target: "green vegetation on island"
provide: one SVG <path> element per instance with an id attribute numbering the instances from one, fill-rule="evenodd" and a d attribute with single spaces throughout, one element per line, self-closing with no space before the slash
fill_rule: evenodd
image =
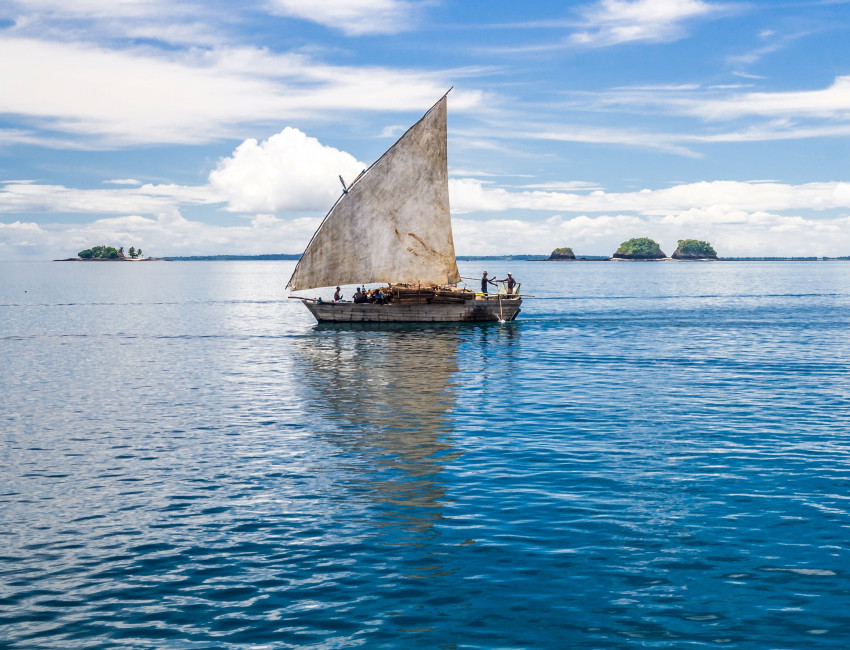
<path id="1" fill-rule="evenodd" d="M 561 247 L 553 250 L 548 260 L 555 261 L 564 261 L 575 260 L 576 257 L 572 249 L 568 247 Z"/>
<path id="2" fill-rule="evenodd" d="M 678 245 L 676 250 L 672 256 L 675 259 L 718 259 L 716 251 L 709 242 L 693 239 L 686 239 L 682 240 L 678 240 Z"/>
<path id="3" fill-rule="evenodd" d="M 658 243 L 651 239 L 646 237 L 634 238 L 622 243 L 612 257 L 616 259 L 645 260 L 658 259 L 662 259 L 666 257 Z"/>
<path id="4" fill-rule="evenodd" d="M 85 249 L 79 252 L 77 259 L 86 260 L 115 260 L 138 259 L 143 256 L 141 248 L 138 250 L 131 246 L 128 251 L 127 255 L 125 255 L 123 246 L 117 248 L 105 245 L 98 245 L 89 249 Z"/>
<path id="5" fill-rule="evenodd" d="M 119 250 L 110 246 L 102 245 L 83 250 L 78 253 L 78 257 L 82 259 L 119 259 Z M 123 246 L 121 255 L 123 257 Z"/>

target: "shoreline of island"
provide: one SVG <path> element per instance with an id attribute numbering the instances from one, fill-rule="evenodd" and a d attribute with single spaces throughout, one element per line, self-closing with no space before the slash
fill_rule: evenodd
<path id="1" fill-rule="evenodd" d="M 51 261 L 60 262 L 137 262 L 146 262 L 169 261 L 164 258 L 147 257 L 143 258 L 87 258 L 74 257 L 72 258 L 56 259 Z"/>

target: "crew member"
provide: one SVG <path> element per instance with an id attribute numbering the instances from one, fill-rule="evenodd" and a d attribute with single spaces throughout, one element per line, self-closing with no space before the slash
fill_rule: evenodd
<path id="1" fill-rule="evenodd" d="M 506 284 L 508 294 L 513 294 L 517 283 L 510 272 L 508 272 L 507 277 L 503 280 L 497 280 L 497 282 L 505 282 Z"/>
<path id="2" fill-rule="evenodd" d="M 487 271 L 485 270 L 481 279 L 481 293 L 488 294 L 488 284 L 496 285 L 497 283 L 495 281 L 491 280 L 487 277 L 488 275 Z"/>
<path id="3" fill-rule="evenodd" d="M 338 302 L 342 301 L 342 296 L 341 287 L 337 286 L 333 298 L 334 302 Z"/>

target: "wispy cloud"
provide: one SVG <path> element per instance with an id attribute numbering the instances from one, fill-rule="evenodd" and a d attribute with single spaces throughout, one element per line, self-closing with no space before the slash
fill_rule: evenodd
<path id="1" fill-rule="evenodd" d="M 782 50 L 788 47 L 796 41 L 802 38 L 812 35 L 816 31 L 810 30 L 806 30 L 789 33 L 779 33 L 773 30 L 764 30 L 757 36 L 761 44 L 744 53 L 734 55 L 730 55 L 727 59 L 735 68 L 747 67 L 759 62 L 764 57 Z"/>
<path id="2" fill-rule="evenodd" d="M 630 42 L 668 42 L 680 39 L 687 35 L 687 25 L 693 21 L 727 14 L 734 9 L 730 4 L 711 3 L 700 0 L 602 0 L 581 10 L 582 18 L 582 28 L 570 35 L 570 41 L 575 44 L 591 47 L 601 47 Z"/>
<path id="3" fill-rule="evenodd" d="M 10 0 L 7 4 L 31 15 L 47 14 L 53 17 L 60 16 L 73 16 L 95 18 L 122 16 L 137 18 L 149 15 L 156 12 L 167 11 L 169 7 L 173 10 L 184 10 L 188 3 L 168 0 L 76 0 L 70 3 L 63 0 Z"/>
<path id="4" fill-rule="evenodd" d="M 602 186 L 596 183 L 574 180 L 576 181 L 554 181 L 542 183 L 525 184 L 516 187 L 524 190 L 528 190 L 567 191 L 567 192 L 584 191 L 595 191 L 604 189 Z"/>
<path id="5" fill-rule="evenodd" d="M 373 34 L 393 34 L 413 28 L 418 11 L 425 3 L 400 0 L 269 0 L 268 7 L 274 13 L 303 19 L 317 23 L 352 36 L 359 36 Z"/>
<path id="6" fill-rule="evenodd" d="M 526 130 L 498 136 L 526 140 L 541 140 L 612 145 L 647 149 L 692 158 L 701 158 L 705 155 L 693 146 L 704 144 L 770 142 L 850 136 L 850 123 L 833 123 L 818 125 L 803 125 L 789 120 L 777 120 L 761 125 L 734 130 L 707 133 L 643 131 L 627 129 L 607 129 L 568 125 L 532 127 Z"/>
<path id="7" fill-rule="evenodd" d="M 808 117 L 850 119 L 850 76 L 840 76 L 827 88 L 816 90 L 781 92 L 756 92 L 740 94 L 724 99 L 714 99 L 706 101 L 684 102 L 679 105 L 685 112 L 709 119 L 730 119 L 746 116 L 791 117 L 807 116 Z"/>
<path id="8" fill-rule="evenodd" d="M 561 142 L 604 144 L 649 149 L 686 157 L 698 158 L 703 155 L 684 145 L 689 142 L 695 142 L 691 136 L 625 129 L 563 125 L 524 125 L 523 130 L 504 134 L 504 137 L 517 138 L 525 140 L 545 140 Z"/>
<path id="9" fill-rule="evenodd" d="M 162 44 L 185 46 L 210 46 L 223 43 L 229 26 L 213 6 L 205 5 L 201 11 L 197 3 L 190 0 L 117 0 L 113 1 L 85 0 L 66 2 L 59 0 L 11 0 L 6 3 L 8 15 L 15 16 L 9 33 L 19 37 L 36 38 L 70 42 L 81 40 L 95 40 L 103 43 L 137 39 L 143 39 Z"/>
<path id="10" fill-rule="evenodd" d="M 702 153 L 694 148 L 698 144 L 782 141 L 850 136 L 850 76 L 842 76 L 825 88 L 811 90 L 764 92 L 747 91 L 747 87 L 733 84 L 704 87 L 692 84 L 664 86 L 633 86 L 614 88 L 608 91 L 576 94 L 570 102 L 555 104 L 536 110 L 537 114 L 562 114 L 566 109 L 573 113 L 600 114 L 616 112 L 638 116 L 643 124 L 658 117 L 695 118 L 700 120 L 679 131 L 663 131 L 650 127 L 621 128 L 525 120 L 511 129 L 493 127 L 491 138 L 610 144 L 650 149 L 690 157 L 702 157 Z"/>
<path id="11" fill-rule="evenodd" d="M 20 116 L 59 135 L 57 147 L 71 135 L 86 139 L 88 146 L 110 147 L 146 143 L 201 143 L 240 136 L 248 124 L 275 124 L 295 120 L 314 120 L 346 110 L 417 111 L 425 109 L 451 85 L 448 79 L 464 71 L 411 72 L 393 68 L 330 66 L 298 54 L 276 54 L 256 48 L 221 48 L 212 50 L 171 52 L 141 48 L 115 50 L 83 43 L 60 43 L 33 39 L 0 37 L 0 86 L 15 91 L 0 94 L 0 113 Z M 458 91 L 452 94 L 453 112 L 469 109 L 481 103 L 482 93 L 475 91 Z M 50 133 L 30 134 L 18 130 L 14 139 L 50 141 Z M 18 65 L 18 61 L 29 61 L 27 66 Z"/>
<path id="12" fill-rule="evenodd" d="M 135 179 L 131 179 L 115 179 L 107 180 L 103 181 L 104 184 L 125 185 L 129 185 L 134 186 L 143 184 L 140 181 Z"/>
<path id="13" fill-rule="evenodd" d="M 775 119 L 802 117 L 850 121 L 850 76 L 838 76 L 829 87 L 811 90 L 739 92 L 740 88 L 715 87 L 704 89 L 697 87 L 662 88 L 649 90 L 639 86 L 618 88 L 605 92 L 583 95 L 584 104 L 579 107 L 585 110 L 617 110 L 633 112 L 649 107 L 661 110 L 669 114 L 693 116 L 713 121 L 729 121 L 744 117 L 761 117 Z"/>
<path id="14" fill-rule="evenodd" d="M 563 30 L 567 35 L 552 41 L 538 40 L 534 42 L 515 45 L 482 47 L 478 50 L 485 53 L 506 55 L 519 54 L 536 54 L 571 48 L 597 48 L 614 46 L 626 43 L 663 43 L 677 41 L 688 36 L 690 27 L 699 20 L 717 19 L 740 12 L 744 5 L 739 4 L 706 2 L 702 0 L 599 0 L 594 3 L 581 6 L 575 10 L 576 17 L 489 25 L 488 28 Z"/>

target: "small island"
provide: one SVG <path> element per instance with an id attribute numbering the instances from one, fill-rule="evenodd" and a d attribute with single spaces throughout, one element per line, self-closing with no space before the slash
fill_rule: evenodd
<path id="1" fill-rule="evenodd" d="M 678 260 L 717 260 L 718 257 L 716 252 L 709 242 L 693 239 L 686 239 L 682 240 L 678 240 L 677 250 L 673 253 L 672 258 Z"/>
<path id="2" fill-rule="evenodd" d="M 553 250 L 550 256 L 547 261 L 575 261 L 576 257 L 572 249 L 568 247 L 561 247 Z"/>
<path id="3" fill-rule="evenodd" d="M 612 257 L 615 259 L 632 260 L 648 260 L 665 259 L 666 255 L 661 250 L 659 244 L 650 238 L 644 237 L 639 238 L 634 238 L 622 243 Z"/>
<path id="4" fill-rule="evenodd" d="M 118 248 L 106 245 L 97 245 L 79 252 L 77 257 L 54 261 L 162 261 L 158 258 L 144 257 L 141 249 L 136 249 L 132 245 L 128 250 L 125 256 L 123 245 Z"/>

